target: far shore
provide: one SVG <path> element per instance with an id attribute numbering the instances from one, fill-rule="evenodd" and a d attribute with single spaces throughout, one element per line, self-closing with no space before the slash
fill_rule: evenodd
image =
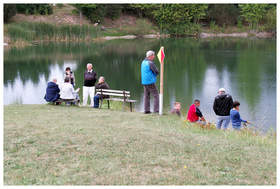
<path id="1" fill-rule="evenodd" d="M 277 35 L 276 34 L 271 32 L 255 32 L 227 33 L 211 33 L 201 32 L 201 33 L 197 35 L 181 36 L 182 37 L 192 37 L 204 39 L 207 38 L 211 39 L 218 38 L 269 38 L 273 38 Z M 94 41 L 103 41 L 118 39 L 126 39 L 147 38 L 151 38 L 149 39 L 156 38 L 168 38 L 173 37 L 169 34 L 162 34 L 157 33 L 157 34 L 136 35 L 132 35 L 114 36 L 107 36 L 91 39 Z M 53 40 L 41 40 L 39 41 L 33 41 L 29 42 L 23 41 L 10 43 L 6 41 L 4 41 L 3 45 L 5 48 L 14 47 L 23 47 L 40 43 L 41 42 L 50 42 Z M 55 41 L 58 42 L 71 42 L 71 40 L 67 41 L 64 40 L 60 41 Z M 74 41 L 77 42 L 77 40 Z"/>

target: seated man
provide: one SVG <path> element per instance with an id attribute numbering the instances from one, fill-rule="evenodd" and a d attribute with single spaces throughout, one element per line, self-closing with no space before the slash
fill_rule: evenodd
<path id="1" fill-rule="evenodd" d="M 206 123 L 206 121 L 201 112 L 199 108 L 200 104 L 200 100 L 197 99 L 193 102 L 195 103 L 191 105 L 188 112 L 187 119 L 188 121 L 193 122 L 194 122 L 205 125 Z"/>
<path id="2" fill-rule="evenodd" d="M 181 111 L 180 113 L 181 107 L 181 103 L 179 102 L 175 102 L 174 105 L 173 109 L 171 110 L 171 114 L 177 114 L 180 118 L 181 115 Z"/>
<path id="3" fill-rule="evenodd" d="M 46 89 L 46 93 L 44 97 L 44 99 L 48 102 L 54 102 L 58 100 L 60 96 L 59 94 L 60 90 L 57 84 L 55 83 L 57 83 L 57 79 L 54 78 L 52 81 L 48 82 L 47 88 Z"/>
<path id="4" fill-rule="evenodd" d="M 76 100 L 76 102 L 79 102 L 79 97 L 78 93 L 80 89 L 79 87 L 77 90 L 74 90 L 73 86 L 70 82 L 69 83 L 70 79 L 69 77 L 65 77 L 64 82 L 60 87 L 61 89 L 60 93 L 60 97 L 61 99 L 70 100 Z"/>
<path id="5" fill-rule="evenodd" d="M 109 85 L 105 82 L 105 78 L 102 76 L 101 76 L 98 81 L 98 82 L 95 86 L 96 89 L 109 89 Z M 94 106 L 92 107 L 97 108 L 99 107 L 99 100 L 100 98 L 104 99 L 105 98 L 109 98 L 109 96 L 107 95 L 102 95 L 102 97 L 100 94 L 96 95 L 94 97 Z"/>

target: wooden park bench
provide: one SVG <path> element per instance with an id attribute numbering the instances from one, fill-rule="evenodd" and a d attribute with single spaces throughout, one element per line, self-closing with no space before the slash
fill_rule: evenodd
<path id="1" fill-rule="evenodd" d="M 130 105 L 130 110 L 132 113 L 132 103 L 134 103 L 137 101 L 135 100 L 131 100 L 130 97 L 130 91 L 121 90 L 103 89 L 96 89 L 96 94 L 99 94 L 100 96 L 100 104 L 99 108 L 103 107 L 102 106 L 103 101 L 106 100 L 108 105 L 108 110 L 110 107 L 110 101 L 118 101 L 123 102 L 123 107 L 125 103 L 129 103 Z M 109 98 L 102 98 L 102 95 L 109 95 Z"/>

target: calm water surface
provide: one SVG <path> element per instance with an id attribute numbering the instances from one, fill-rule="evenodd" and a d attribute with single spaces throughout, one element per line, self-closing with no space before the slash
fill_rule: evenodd
<path id="1" fill-rule="evenodd" d="M 54 44 L 54 43 L 36 46 L 32 46 L 21 49 L 12 48 L 4 51 L 4 104 L 44 104 L 44 96 L 47 83 L 55 76 L 60 84 L 63 80 L 63 74 L 65 67 L 69 66 L 73 69 L 76 79 L 76 86 L 82 89 L 83 81 L 83 74 L 87 63 L 91 62 L 98 76 L 104 76 L 112 89 L 124 89 L 132 91 L 132 98 L 138 100 L 135 109 L 143 112 L 143 89 L 141 85 L 140 66 L 146 51 L 151 49 L 157 52 L 161 45 L 165 47 L 164 94 L 164 112 L 168 112 L 175 101 L 181 102 L 183 115 L 185 116 L 188 108 L 196 98 L 201 100 L 201 109 L 206 119 L 214 122 L 215 115 L 212 109 L 213 101 L 218 89 L 223 87 L 232 95 L 234 100 L 241 101 L 240 111 L 242 118 L 249 120 L 260 130 L 276 129 L 276 40 L 270 39 L 218 39 L 206 40 L 184 39 L 167 39 L 163 40 L 151 39 L 117 40 L 100 43 L 82 44 Z M 156 66 L 160 67 L 158 60 L 155 60 Z M 159 78 L 157 84 L 159 88 Z"/>

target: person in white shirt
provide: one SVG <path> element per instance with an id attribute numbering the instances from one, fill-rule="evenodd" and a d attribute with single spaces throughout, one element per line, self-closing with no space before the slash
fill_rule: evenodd
<path id="1" fill-rule="evenodd" d="M 92 107 L 94 105 L 93 100 L 95 92 L 95 85 L 97 78 L 97 76 L 96 72 L 92 69 L 92 64 L 90 63 L 87 64 L 87 69 L 84 74 L 84 78 L 83 95 L 83 106 L 87 106 L 88 96 L 90 96 L 90 106 Z"/>
<path id="2" fill-rule="evenodd" d="M 69 100 L 74 99 L 78 101 L 79 103 L 79 97 L 78 93 L 80 89 L 81 88 L 79 88 L 75 90 L 74 90 L 73 86 L 70 82 L 69 83 L 70 79 L 69 77 L 65 77 L 64 82 L 65 83 L 61 84 L 60 89 L 60 98 L 63 99 Z"/>

